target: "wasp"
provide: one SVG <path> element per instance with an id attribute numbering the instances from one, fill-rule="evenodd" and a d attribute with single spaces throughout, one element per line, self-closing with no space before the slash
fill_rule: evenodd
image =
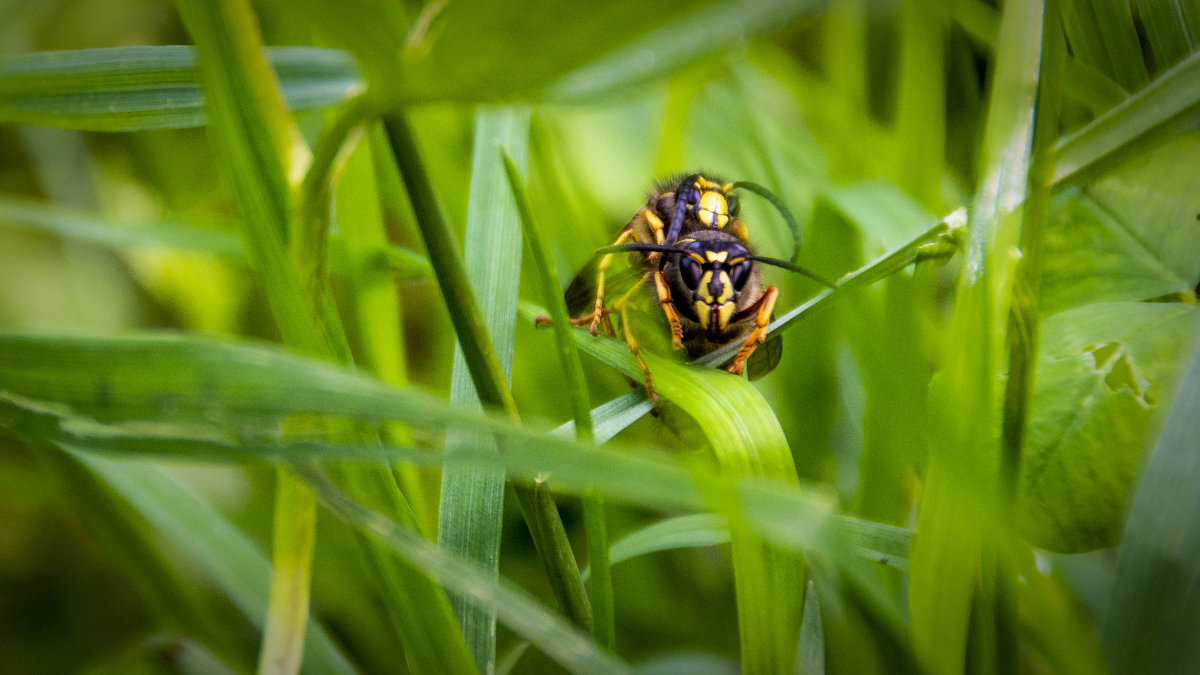
<path id="1" fill-rule="evenodd" d="M 763 287 L 761 263 L 808 275 L 826 285 L 833 285 L 793 262 L 753 254 L 747 230 L 739 215 L 739 201 L 736 189 L 744 187 L 767 198 L 782 213 L 797 237 L 796 221 L 775 196 L 757 184 L 745 182 L 732 183 L 698 173 L 657 185 L 644 205 L 619 233 L 613 244 L 596 252 L 602 256 L 596 265 L 594 294 L 588 294 L 589 271 L 580 272 L 566 292 L 568 307 L 573 314 L 583 309 L 578 297 L 590 295 L 591 312 L 572 320 L 572 325 L 588 325 L 594 336 L 602 326 L 607 334 L 615 335 L 609 314 L 618 312 L 623 337 L 642 370 L 648 396 L 658 404 L 649 368 L 642 357 L 639 344 L 629 325 L 627 309 L 637 287 L 652 283 L 655 296 L 670 329 L 672 345 L 694 359 L 734 342 L 742 345 L 726 369 L 740 376 L 757 348 L 764 343 L 778 293 L 774 285 Z M 608 271 L 617 253 L 631 253 L 631 271 L 640 279 L 610 307 L 606 302 Z M 763 375 L 775 366 L 781 346 L 775 337 L 775 349 L 768 350 L 767 365 L 758 369 Z"/>

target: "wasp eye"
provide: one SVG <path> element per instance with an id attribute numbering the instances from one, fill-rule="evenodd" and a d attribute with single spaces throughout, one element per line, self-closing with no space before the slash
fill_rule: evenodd
<path id="1" fill-rule="evenodd" d="M 750 275 L 751 261 L 744 261 L 734 265 L 729 273 L 730 279 L 736 291 L 741 291 L 746 284 Z"/>
<path id="2" fill-rule="evenodd" d="M 701 266 L 693 258 L 685 257 L 680 261 L 680 271 L 685 285 L 690 289 L 695 289 L 699 286 L 702 274 Z"/>
<path id="3" fill-rule="evenodd" d="M 734 217 L 738 217 L 740 210 L 740 202 L 736 195 L 731 194 L 727 196 L 727 205 L 729 214 Z"/>

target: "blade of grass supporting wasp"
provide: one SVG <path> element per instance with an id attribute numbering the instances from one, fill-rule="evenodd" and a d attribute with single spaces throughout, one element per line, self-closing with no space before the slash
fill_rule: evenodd
<path id="1" fill-rule="evenodd" d="M 420 231 L 457 335 L 476 390 L 482 403 L 504 411 L 515 421 L 518 417 L 515 401 L 507 385 L 489 335 L 479 314 L 474 292 L 463 269 L 446 219 L 421 161 L 409 123 L 403 112 L 393 111 L 385 116 L 385 126 L 392 151 L 409 194 Z M 539 510 L 535 490 L 546 489 L 544 484 L 535 487 L 516 485 L 514 489 L 555 593 L 565 611 L 581 626 L 590 626 L 591 612 L 565 532 L 556 509 Z"/>
<path id="2" fill-rule="evenodd" d="M 511 375 L 516 302 L 521 258 L 521 233 L 514 204 L 506 188 L 500 154 L 507 147 L 525 162 L 528 146 L 529 113 L 527 109 L 483 107 L 477 111 L 463 261 L 478 298 L 487 330 L 495 341 L 495 351 L 506 379 Z M 448 551 L 488 566 L 495 576 L 498 572 L 505 478 L 503 472 L 464 465 L 451 460 L 443 467 L 438 530 L 438 544 Z M 451 598 L 465 637 L 481 672 L 495 668 L 496 614 L 457 596 Z M 452 404 L 478 410 L 481 399 L 475 392 L 462 346 L 455 349 L 450 394 Z M 448 457 L 469 447 L 498 451 L 495 438 L 491 434 L 452 429 L 445 440 Z"/>
<path id="3" fill-rule="evenodd" d="M 525 237 L 533 257 L 554 329 L 557 349 L 566 378 L 572 404 L 576 438 L 584 445 L 593 444 L 594 431 L 587 386 L 559 279 L 537 223 L 533 219 L 520 170 L 506 151 L 503 156 L 509 186 L 514 197 Z M 589 563 L 596 571 L 591 581 L 594 634 L 598 643 L 611 652 L 615 647 L 615 629 L 611 577 L 609 571 L 607 528 L 603 502 L 599 494 L 584 495 L 583 503 Z"/>
<path id="4" fill-rule="evenodd" d="M 790 485 L 799 484 L 790 451 L 776 417 L 751 383 L 721 371 L 693 368 L 642 353 L 654 376 L 655 386 L 666 399 L 682 407 L 697 423 L 709 442 L 724 475 L 732 477 L 759 477 Z M 738 506 L 727 501 L 743 671 L 749 673 L 770 673 L 786 671 L 794 667 L 803 591 L 803 562 L 796 556 L 767 543 L 749 524 Z M 609 361 L 634 378 L 642 375 L 628 350 L 614 361 L 612 350 L 624 349 L 610 339 L 583 339 L 579 345 L 587 352 Z"/>

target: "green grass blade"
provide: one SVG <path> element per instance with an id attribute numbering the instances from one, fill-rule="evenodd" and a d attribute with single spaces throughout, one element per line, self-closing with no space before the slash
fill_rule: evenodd
<path id="1" fill-rule="evenodd" d="M 800 636 L 800 649 L 797 664 L 795 671 L 798 675 L 823 675 L 825 671 L 825 649 L 823 629 L 818 597 L 814 583 L 809 581 L 806 589 L 803 613 L 803 621 Z"/>
<path id="2" fill-rule="evenodd" d="M 730 539 L 729 529 L 725 518 L 715 514 L 691 514 L 662 520 L 635 531 L 613 543 L 610 554 L 611 563 L 615 564 L 651 553 L 683 548 L 715 546 L 729 543 Z M 590 568 L 584 570 L 585 579 L 590 576 Z"/>
<path id="3" fill-rule="evenodd" d="M 509 186 L 514 196 L 525 238 L 529 245 L 553 325 L 560 363 L 567 378 L 568 391 L 572 402 L 575 436 L 581 443 L 587 445 L 593 442 L 594 431 L 587 386 L 558 276 L 543 240 L 538 224 L 534 221 L 519 168 L 508 153 L 504 153 L 505 168 Z M 601 645 L 612 652 L 615 642 L 615 619 L 613 611 L 612 583 L 609 571 L 607 528 L 603 503 L 598 495 L 584 496 L 584 514 L 589 564 L 597 570 L 592 582 L 592 604 L 595 636 Z"/>
<path id="4" fill-rule="evenodd" d="M 1154 65 L 1160 70 L 1169 67 L 1193 51 L 1200 42 L 1200 8 L 1195 3 L 1184 0 L 1138 0 L 1134 3 L 1145 29 L 1146 36 L 1152 52 Z"/>
<path id="5" fill-rule="evenodd" d="M 118 249 L 133 248 L 164 248 L 217 254 L 231 259 L 244 260 L 245 254 L 242 242 L 234 230 L 215 227 L 207 228 L 184 222 L 115 223 L 93 213 L 42 203 L 13 196 L 0 196 L 0 220 L 5 226 L 55 234 L 70 239 Z"/>
<path id="6" fill-rule="evenodd" d="M 516 632 L 536 645 L 570 672 L 591 673 L 622 673 L 628 670 L 626 666 L 590 642 L 585 635 L 541 606 L 538 602 L 514 585 L 499 580 L 491 569 L 447 552 L 349 498 L 315 470 L 305 471 L 306 480 L 319 494 L 323 504 L 339 517 L 384 542 L 412 564 L 419 566 L 450 590 L 497 615 Z"/>
<path id="7" fill-rule="evenodd" d="M 193 127 L 206 124 L 204 96 L 198 82 L 196 49 L 186 46 L 139 46 L 115 48 L 33 53 L 0 59 L 0 121 L 64 128 L 110 132 Z M 277 75 L 287 104 L 293 109 L 311 109 L 342 103 L 363 88 L 362 78 L 349 55 L 342 51 L 309 47 L 289 47 L 268 49 L 268 58 Z"/>
<path id="8" fill-rule="evenodd" d="M 385 116 L 385 126 L 394 156 L 409 194 L 421 233 L 447 307 L 477 394 L 485 406 L 503 411 L 515 420 L 518 414 L 494 345 L 481 316 L 475 294 L 465 272 L 443 211 L 434 193 L 404 112 L 394 111 Z M 591 626 L 590 609 L 576 564 L 556 567 L 565 561 L 573 561 L 573 555 L 557 510 L 547 509 L 537 493 L 543 486 L 518 486 L 515 491 L 532 535 L 540 539 L 536 544 L 554 591 L 565 610 L 579 610 L 572 618 L 581 626 Z"/>
<path id="9" fill-rule="evenodd" d="M 1084 181 L 1090 174 L 1093 168 L 1110 163 L 1137 151 L 1136 142 L 1147 134 L 1196 110 L 1200 102 L 1200 52 L 1196 52 L 1157 77 L 1144 88 L 1082 129 L 1061 138 L 1056 149 L 1058 157 L 1055 174 L 1056 188 Z"/>
<path id="10" fill-rule="evenodd" d="M 891 174 L 899 178 L 898 185 L 926 207 L 937 212 L 942 210 L 941 186 L 945 152 L 945 63 L 947 18 L 944 14 L 944 4 L 935 0 L 919 0 L 906 3 L 901 11 L 899 86 L 896 116 L 896 132 L 899 148 L 896 159 L 902 164 Z"/>
<path id="11" fill-rule="evenodd" d="M 224 159 L 222 167 L 235 186 L 234 195 L 246 224 L 247 239 L 285 342 L 297 350 L 327 357 L 334 352 L 319 330 L 314 298 L 305 298 L 306 286 L 298 282 L 285 251 L 294 176 L 307 168 L 310 154 L 282 101 L 274 75 L 265 61 L 257 24 L 248 4 L 234 0 L 212 4 L 180 0 L 177 7 L 197 47 L 198 65 L 206 97 L 205 106 L 210 118 L 209 133 L 218 155 Z M 259 671 L 284 675 L 296 672 L 302 658 L 311 575 L 316 505 L 315 497 L 296 484 L 290 473 L 278 471 L 277 510 L 274 525 L 271 593 L 260 652 Z"/>
<path id="12" fill-rule="evenodd" d="M 131 505 L 191 558 L 203 567 L 241 610 L 257 625 L 262 626 L 267 618 L 268 581 L 271 576 L 271 569 L 267 559 L 249 539 L 198 498 L 189 488 L 159 468 L 144 462 L 103 458 L 67 444 L 67 449 L 122 495 Z M 306 672 L 355 672 L 353 668 L 338 651 L 330 637 L 309 620 L 308 638 L 303 645 Z"/>
<path id="13" fill-rule="evenodd" d="M 1109 76 L 1128 91 L 1135 91 L 1141 88 L 1149 79 L 1128 0 L 1090 0 L 1065 2 L 1062 6 L 1065 30 L 1073 53 L 1083 63 L 1093 67 Z"/>
<path id="14" fill-rule="evenodd" d="M 720 371 L 687 367 L 646 353 L 642 354 L 654 375 L 655 386 L 663 397 L 682 407 L 696 422 L 705 435 L 724 474 L 737 477 L 756 476 L 794 485 L 797 481 L 792 456 L 777 420 L 757 390 L 747 381 Z M 801 561 L 772 547 L 740 518 L 731 521 L 732 549 L 741 641 L 742 667 L 745 672 L 777 672 L 793 667 L 803 591 Z M 612 357 L 613 340 L 584 340 L 580 345 L 591 355 Z M 631 354 L 626 353 L 612 362 L 630 377 L 642 376 Z"/>
<path id="15" fill-rule="evenodd" d="M 1000 369 L 1001 321 L 1008 311 L 1008 266 L 1018 236 L 1010 215 L 1025 198 L 1039 69 L 1044 8 L 1039 1 L 1009 3 L 1004 9 L 984 148 L 986 163 L 970 214 L 971 230 L 946 345 L 945 368 L 930 388 L 932 426 L 938 430 L 939 442 L 931 448 L 915 543 L 911 558 L 909 604 L 915 648 L 925 665 L 936 673 L 961 672 L 969 663 L 1008 673 L 1016 652 L 1009 639 L 1017 633 L 1007 581 L 1011 572 L 1001 552 L 1007 545 L 1010 527 L 997 527 L 997 475 L 991 459 L 997 452 L 994 436 L 1000 426 L 993 388 Z M 977 637 L 968 651 L 968 632 Z"/>
<path id="16" fill-rule="evenodd" d="M 873 550 L 901 554 L 907 540 L 902 530 L 842 517 L 833 517 L 826 502 L 795 486 L 782 491 L 702 469 L 684 470 L 678 463 L 640 453 L 596 449 L 592 452 L 559 434 L 529 431 L 501 418 L 453 408 L 414 389 L 396 389 L 364 375 L 291 354 L 275 346 L 230 343 L 208 338 L 150 335 L 123 338 L 0 336 L 0 381 L 6 382 L 6 393 L 0 399 L 4 432 L 32 440 L 53 440 L 116 452 L 167 456 L 209 462 L 322 458 L 368 460 L 382 456 L 430 467 L 442 463 L 441 454 L 422 449 L 365 449 L 359 444 L 303 443 L 248 444 L 242 440 L 271 438 L 283 418 L 316 413 L 366 421 L 389 419 L 432 431 L 456 426 L 500 435 L 513 441 L 508 454 L 468 451 L 461 458 L 531 480 L 543 472 L 552 474 L 560 488 L 576 495 L 593 486 L 609 498 L 651 508 L 697 510 L 705 507 L 705 497 L 722 510 L 742 498 L 744 515 L 761 535 L 792 549 L 821 548 L 856 559 L 860 554 L 831 545 L 840 540 Z M 637 367 L 623 342 L 576 332 L 583 349 L 612 367 L 631 371 Z M 718 487 L 702 495 L 697 482 Z M 168 383 L 158 377 L 163 371 L 174 375 Z"/>
<path id="17" fill-rule="evenodd" d="M 1200 584 L 1200 561 L 1195 554 L 1200 546 L 1200 491 L 1195 490 L 1200 477 L 1200 465 L 1196 461 L 1196 420 L 1200 418 L 1200 350 L 1196 351 L 1179 389 L 1133 505 L 1117 565 L 1117 573 L 1112 592 L 1113 603 L 1103 630 L 1103 642 L 1113 672 L 1141 673 L 1194 671 L 1200 667 L 1200 647 L 1194 638 L 1196 626 L 1200 626 L 1200 603 L 1196 603 L 1195 590 Z"/>
<path id="18" fill-rule="evenodd" d="M 196 583 L 170 562 L 161 547 L 160 538 L 149 521 L 75 455 L 48 444 L 35 450 L 38 459 L 55 477 L 63 497 L 83 522 L 89 533 L 126 575 L 148 606 L 165 621 L 169 629 L 180 631 L 204 644 L 227 662 L 238 665 L 243 672 L 249 670 L 251 663 L 246 654 L 236 648 L 239 633 L 245 626 L 220 615 L 199 591 Z M 342 658 L 334 651 L 315 658 L 331 665 Z M 314 643 L 314 647 L 327 647 L 321 636 Z"/>
<path id="19" fill-rule="evenodd" d="M 505 182 L 501 154 L 506 147 L 524 160 L 528 147 L 529 111 L 525 109 L 481 107 L 477 112 L 463 261 L 478 298 L 486 329 L 495 341 L 495 348 L 506 382 L 511 376 L 515 323 L 515 309 L 520 272 L 521 239 L 516 210 Z M 491 568 L 493 575 L 498 574 L 504 491 L 504 473 L 460 466 L 451 461 L 444 467 L 439 512 L 438 544 L 447 551 Z M 479 669 L 484 672 L 495 669 L 495 615 L 460 597 L 452 597 L 455 611 Z M 452 404 L 478 410 L 480 403 L 462 347 L 455 349 L 450 394 Z M 476 447 L 498 451 L 493 436 L 457 429 L 447 436 L 446 451 L 449 457 L 462 448 Z"/>

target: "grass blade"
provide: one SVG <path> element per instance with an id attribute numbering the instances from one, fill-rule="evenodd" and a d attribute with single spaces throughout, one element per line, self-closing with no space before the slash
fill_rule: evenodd
<path id="1" fill-rule="evenodd" d="M 1095 169 L 1113 162 L 1135 150 L 1135 142 L 1155 130 L 1196 110 L 1200 103 L 1200 52 L 1196 52 L 1157 77 L 1144 88 L 1081 129 L 1061 138 L 1056 148 L 1058 158 L 1054 177 L 1056 189 L 1084 181 Z"/>
<path id="2" fill-rule="evenodd" d="M 444 214 L 434 194 L 407 120 L 402 112 L 394 111 L 384 119 L 393 153 L 410 196 L 421 232 L 477 393 L 482 404 L 502 411 L 515 420 L 518 413 L 490 336 L 479 312 L 475 294 L 466 276 Z M 572 618 L 581 626 L 591 626 L 590 609 L 565 531 L 556 510 L 543 508 L 547 504 L 537 493 L 545 484 L 531 487 L 518 485 L 515 489 L 522 511 L 560 603 L 566 611 L 574 611 Z M 568 566 L 556 567 L 564 561 L 572 561 Z"/>
<path id="3" fill-rule="evenodd" d="M 529 244 L 552 321 L 561 365 L 566 375 L 573 411 L 575 436 L 582 445 L 593 444 L 594 430 L 587 387 L 560 282 L 528 202 L 519 168 L 506 152 L 504 159 L 509 186 L 515 199 L 526 240 Z M 589 565 L 596 570 L 592 583 L 592 605 L 595 636 L 599 643 L 611 652 L 614 648 L 615 630 L 611 577 L 609 571 L 607 527 L 603 503 L 599 495 L 585 495 L 583 503 Z"/>
<path id="4" fill-rule="evenodd" d="M 1200 647 L 1194 639 L 1196 627 L 1200 625 L 1200 606 L 1195 595 L 1200 583 L 1200 561 L 1195 554 L 1200 546 L 1200 493 L 1195 488 L 1200 476 L 1200 465 L 1196 461 L 1195 423 L 1200 417 L 1200 350 L 1197 351 L 1179 389 L 1133 505 L 1117 565 L 1117 574 L 1112 593 L 1113 602 L 1103 632 L 1103 644 L 1113 672 L 1145 673 L 1164 672 L 1190 672 L 1200 668 Z"/>
<path id="5" fill-rule="evenodd" d="M 997 68 L 988 114 L 985 148 L 986 163 L 970 214 L 971 230 L 947 340 L 944 370 L 930 387 L 932 425 L 939 430 L 940 442 L 931 446 L 925 487 L 911 560 L 909 600 L 914 644 L 926 667 L 937 673 L 960 672 L 970 664 L 1003 672 L 1014 669 L 1016 631 L 1015 602 L 1007 582 L 1011 572 L 1002 553 L 1008 544 L 1011 527 L 996 529 L 995 522 L 1004 522 L 996 503 L 997 472 L 988 458 L 996 456 L 993 432 L 999 427 L 993 390 L 1000 366 L 1001 319 L 1007 314 L 1009 261 L 1018 236 L 1010 215 L 1025 199 L 1041 51 L 1044 7 L 1035 0 L 1006 4 L 998 44 Z M 968 634 L 977 639 L 968 646 Z"/>
<path id="6" fill-rule="evenodd" d="M 496 342 L 495 349 L 507 383 L 511 376 L 517 294 L 520 274 L 521 236 L 515 207 L 507 189 L 500 155 L 505 147 L 524 159 L 528 148 L 529 111 L 525 109 L 482 107 L 477 111 L 465 240 L 464 261 L 480 304 L 487 331 Z M 458 465 L 451 460 L 443 469 L 437 543 L 447 551 L 490 568 L 493 575 L 498 575 L 505 478 L 503 472 Z M 495 668 L 496 650 L 495 615 L 461 597 L 452 597 L 455 611 L 479 669 L 485 673 Z M 469 409 L 479 409 L 480 403 L 462 347 L 455 350 L 450 392 L 451 403 Z M 446 453 L 451 457 L 464 447 L 498 450 L 493 435 L 453 429 L 446 438 Z"/>
<path id="7" fill-rule="evenodd" d="M 117 132 L 202 126 L 206 123 L 205 98 L 198 83 L 196 49 L 186 46 L 138 46 L 128 47 L 33 53 L 0 59 L 0 121 L 83 130 Z M 269 48 L 267 58 L 277 74 L 286 103 L 295 110 L 318 108 L 342 103 L 363 88 L 362 78 L 349 54 L 337 50 L 308 47 Z"/>

